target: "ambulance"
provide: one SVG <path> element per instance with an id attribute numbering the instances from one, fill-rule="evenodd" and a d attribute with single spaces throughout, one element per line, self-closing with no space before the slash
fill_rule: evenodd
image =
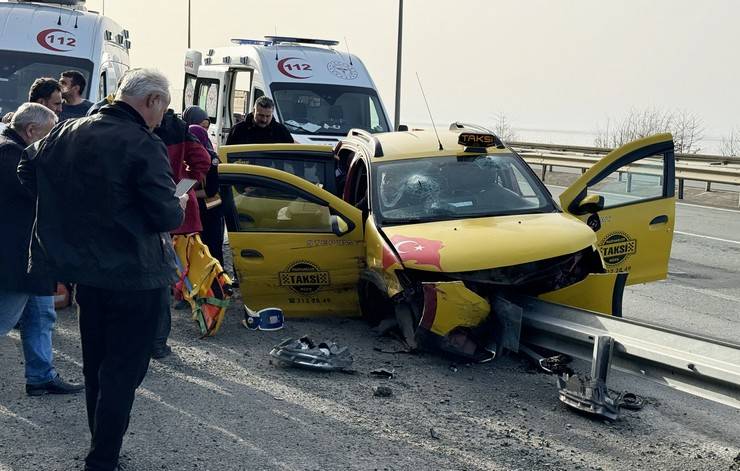
<path id="1" fill-rule="evenodd" d="M 372 133 L 389 132 L 391 123 L 369 72 L 358 57 L 334 48 L 339 42 L 330 40 L 274 36 L 266 36 L 264 40 L 232 39 L 233 46 L 207 50 L 205 54 L 193 49 L 186 51 L 183 108 L 196 104 L 208 113 L 211 123 L 208 135 L 216 146 L 225 143 L 231 128 L 250 112 L 256 99 L 266 95 L 276 102 L 274 117 L 288 128 L 298 143 L 320 145 L 334 145 L 352 129 L 361 129 Z"/>
<path id="2" fill-rule="evenodd" d="M 115 91 L 118 80 L 129 68 L 129 51 L 131 47 L 129 32 L 109 18 L 86 9 L 84 0 L 27 1 L 11 0 L 0 4 L 0 115 L 16 110 L 21 104 L 27 101 L 30 87 L 34 80 L 41 77 L 59 78 L 62 71 L 75 70 L 81 72 L 87 81 L 87 86 L 83 93 L 83 97 L 95 102 Z"/>

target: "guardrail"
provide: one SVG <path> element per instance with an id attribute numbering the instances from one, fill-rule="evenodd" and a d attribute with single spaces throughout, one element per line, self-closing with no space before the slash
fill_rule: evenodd
<path id="1" fill-rule="evenodd" d="M 520 154 L 528 164 L 541 166 L 541 179 L 545 181 L 548 169 L 555 167 L 576 168 L 584 172 L 612 149 L 605 148 L 519 142 L 510 142 L 509 145 Z M 675 176 L 678 182 L 678 199 L 684 199 L 685 180 L 706 182 L 706 191 L 711 191 L 711 183 L 718 183 L 740 186 L 740 158 L 711 155 L 689 154 L 676 154 Z M 653 166 L 647 163 L 638 163 L 630 166 L 631 169 L 640 168 L 640 173 L 653 174 L 658 173 L 649 169 Z M 740 192 L 737 205 L 740 206 Z"/>
<path id="2" fill-rule="evenodd" d="M 521 342 L 527 344 L 570 355 L 587 361 L 592 360 L 595 340 L 606 336 L 613 338 L 616 342 L 612 366 L 618 370 L 707 399 L 740 409 L 740 344 L 700 336 L 642 322 L 601 315 L 528 297 L 515 297 L 510 299 L 522 308 Z"/>

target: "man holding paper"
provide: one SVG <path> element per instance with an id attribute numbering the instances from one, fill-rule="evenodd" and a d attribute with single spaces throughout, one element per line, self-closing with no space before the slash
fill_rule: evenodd
<path id="1" fill-rule="evenodd" d="M 77 283 L 76 300 L 78 304 L 88 421 L 92 437 L 90 450 L 85 460 L 85 471 L 116 469 L 123 437 L 127 428 L 136 390 L 147 371 L 160 312 L 169 302 L 168 289 L 177 279 L 175 257 L 169 233 L 182 223 L 186 198 L 177 198 L 165 145 L 152 131 L 160 122 L 170 100 L 168 79 L 153 69 L 136 69 L 126 74 L 112 104 L 105 106 L 95 115 L 65 122 L 55 127 L 47 137 L 25 151 L 18 170 L 21 183 L 37 194 L 36 216 L 31 244 L 30 271 L 48 274 L 58 281 Z"/>

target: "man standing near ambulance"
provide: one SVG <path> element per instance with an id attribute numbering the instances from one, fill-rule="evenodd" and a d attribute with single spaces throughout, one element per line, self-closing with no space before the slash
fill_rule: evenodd
<path id="1" fill-rule="evenodd" d="M 59 80 L 63 100 L 62 111 L 59 117 L 60 121 L 76 118 L 84 117 L 93 104 L 92 102 L 83 98 L 83 96 L 87 83 L 85 78 L 80 72 L 73 70 L 69 70 L 62 73 Z"/>
<path id="2" fill-rule="evenodd" d="M 274 120 L 273 116 L 275 105 L 273 100 L 266 96 L 262 96 L 256 100 L 253 111 L 247 115 L 246 119 L 233 127 L 227 139 L 226 145 L 247 144 L 291 143 L 294 143 L 294 139 L 288 129 L 280 123 Z"/>
<path id="3" fill-rule="evenodd" d="M 37 195 L 37 207 L 31 249 L 30 271 L 47 273 L 55 279 L 77 284 L 76 299 L 78 305 L 88 422 L 92 437 L 90 449 L 85 461 L 85 471 L 109 471 L 117 469 L 122 440 L 127 429 L 136 390 L 146 376 L 160 312 L 169 302 L 168 289 L 177 279 L 174 252 L 169 234 L 182 223 L 187 198 L 177 198 L 165 144 L 152 131 L 161 121 L 170 101 L 169 82 L 160 72 L 150 69 L 140 69 L 126 74 L 113 104 L 105 106 L 95 115 L 70 121 L 55 127 L 47 137 L 25 151 L 17 172 L 22 183 Z"/>

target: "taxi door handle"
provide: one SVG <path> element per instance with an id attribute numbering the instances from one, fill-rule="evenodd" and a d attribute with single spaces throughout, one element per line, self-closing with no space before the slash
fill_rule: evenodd
<path id="1" fill-rule="evenodd" d="M 259 251 L 252 249 L 245 249 L 241 250 L 240 254 L 242 258 L 264 258 L 264 256 Z"/>
<path id="2" fill-rule="evenodd" d="M 668 221 L 668 216 L 666 215 L 662 215 L 654 217 L 650 223 L 650 225 L 666 224 Z"/>

